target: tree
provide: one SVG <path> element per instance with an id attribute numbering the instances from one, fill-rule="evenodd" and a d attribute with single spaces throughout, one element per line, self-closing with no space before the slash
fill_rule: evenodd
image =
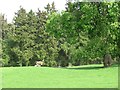
<path id="1" fill-rule="evenodd" d="M 11 24 L 8 24 L 6 18 L 5 20 L 4 15 L 0 14 L 0 33 L 1 31 L 0 36 L 0 62 L 2 62 L 3 66 L 8 65 L 8 63 L 10 59 L 9 53 L 10 55 L 9 46 L 7 45 L 7 41 L 9 41 L 9 37 L 11 30 L 10 26 L 11 28 Z"/>
<path id="2" fill-rule="evenodd" d="M 18 62 L 20 66 L 24 65 L 28 65 L 29 64 L 29 60 L 31 59 L 33 55 L 32 52 L 33 54 L 32 50 L 34 49 L 30 48 L 34 45 L 34 37 L 33 33 L 36 31 L 34 29 L 36 28 L 32 25 L 34 25 L 34 19 L 30 16 L 34 16 L 34 13 L 31 11 L 27 14 L 25 10 L 25 8 L 24 10 L 21 6 L 20 8 L 21 9 L 17 12 L 15 17 L 14 20 L 15 30 L 14 32 L 15 36 L 14 34 L 14 39 L 15 43 L 16 43 L 12 49 L 13 52 L 17 55 L 18 59 L 17 64 Z M 33 21 L 30 21 L 31 20 Z"/>
<path id="3" fill-rule="evenodd" d="M 119 21 L 120 11 L 119 2 L 81 2 L 69 0 L 66 4 L 66 10 L 61 12 L 57 12 L 54 2 L 50 5 L 49 3 L 42 12 L 39 8 L 36 13 L 31 10 L 27 13 L 25 9 L 21 7 L 15 15 L 13 24 L 8 24 L 3 15 L 0 15 L 0 27 L 2 28 L 3 32 L 2 31 L 3 36 L 1 37 L 3 46 L 2 49 L 3 53 L 2 55 L 3 57 L 2 62 L 6 65 L 15 66 L 17 65 L 22 66 L 35 65 L 36 60 L 44 60 L 46 66 L 60 66 L 65 67 L 69 65 L 70 63 L 74 65 L 79 65 L 97 63 L 102 63 L 102 60 L 107 53 L 108 53 L 112 56 L 111 57 L 115 59 L 118 58 L 120 49 L 120 44 L 119 46 L 120 40 Z"/>

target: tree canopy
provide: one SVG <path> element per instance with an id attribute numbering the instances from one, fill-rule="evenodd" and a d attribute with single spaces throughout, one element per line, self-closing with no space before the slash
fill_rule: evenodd
<path id="1" fill-rule="evenodd" d="M 5 20 L 4 15 L 0 15 L 0 26 L 2 30 L 2 37 L 0 38 L 2 41 L 2 49 L 0 52 L 2 55 L 2 59 L 0 59 L 4 66 L 22 66 L 35 65 L 36 60 L 44 60 L 46 66 L 60 66 L 65 67 L 71 64 L 74 65 L 79 65 L 97 63 L 102 63 L 103 58 L 105 54 L 110 53 L 115 63 L 116 61 L 117 63 L 120 57 L 120 32 L 119 28 L 120 22 L 119 23 L 120 17 L 120 2 L 85 2 L 69 1 L 67 2 L 66 3 L 66 10 L 59 12 L 56 10 L 54 2 L 50 5 L 50 4 L 47 5 L 43 11 L 38 9 L 38 11 L 34 13 L 31 9 L 28 13 L 24 8 L 20 7 L 20 8 L 15 14 L 13 21 L 15 23 L 9 23 Z"/>

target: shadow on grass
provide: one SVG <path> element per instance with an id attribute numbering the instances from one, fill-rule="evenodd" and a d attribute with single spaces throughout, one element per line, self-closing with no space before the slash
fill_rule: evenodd
<path id="1" fill-rule="evenodd" d="M 72 68 L 73 67 L 69 68 L 65 68 L 68 69 L 80 70 L 88 70 L 95 69 L 93 70 L 97 69 L 95 70 L 99 69 L 104 68 L 103 66 L 99 66 L 97 67 L 84 67 Z"/>
<path id="2" fill-rule="evenodd" d="M 117 67 L 119 66 L 116 64 L 109 67 L 99 66 L 91 66 L 81 67 L 83 66 L 77 67 L 75 67 L 71 68 L 73 67 L 67 68 L 65 69 L 68 69 L 81 70 L 92 70 L 90 69 L 96 70 L 104 68 L 102 69 L 106 68 Z"/>
<path id="3" fill-rule="evenodd" d="M 118 67 L 120 65 L 116 64 L 114 64 L 110 67 Z"/>

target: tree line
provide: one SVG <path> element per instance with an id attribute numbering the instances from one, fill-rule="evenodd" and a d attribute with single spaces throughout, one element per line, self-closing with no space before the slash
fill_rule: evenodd
<path id="1" fill-rule="evenodd" d="M 114 62 L 118 63 L 118 62 L 120 58 L 120 26 L 119 28 L 120 22 L 119 23 L 120 17 L 120 2 L 87 2 L 67 1 L 66 4 L 66 9 L 60 12 L 56 10 L 54 2 L 52 4 L 48 4 L 45 8 L 46 9 L 42 10 L 38 9 L 38 11 L 34 13 L 31 9 L 28 13 L 22 6 L 16 13 L 13 19 L 13 23 L 7 23 L 7 21 L 1 13 L 0 18 L 0 26 L 2 30 L 2 37 L 0 38 L 2 46 L 2 48 L 0 51 L 1 58 L 0 61 L 3 65 L 4 66 L 31 66 L 35 65 L 35 62 L 39 60 L 44 60 L 45 65 L 51 67 L 58 66 L 65 67 L 71 65 L 75 65 L 75 66 L 79 65 L 92 64 L 98 64 L 102 63 L 104 56 L 105 55 L 109 53 L 111 55 Z"/>

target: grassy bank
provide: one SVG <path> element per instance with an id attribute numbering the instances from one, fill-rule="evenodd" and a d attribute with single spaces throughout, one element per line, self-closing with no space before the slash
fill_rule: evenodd
<path id="1" fill-rule="evenodd" d="M 41 67 L 3 67 L 2 70 L 2 82 L 3 80 L 2 87 L 5 88 L 114 88 L 118 87 L 118 67 L 116 66 L 111 67 L 107 68 L 102 68 L 102 65 L 83 65 L 85 66 L 81 66 L 66 68 L 59 68 Z"/>

